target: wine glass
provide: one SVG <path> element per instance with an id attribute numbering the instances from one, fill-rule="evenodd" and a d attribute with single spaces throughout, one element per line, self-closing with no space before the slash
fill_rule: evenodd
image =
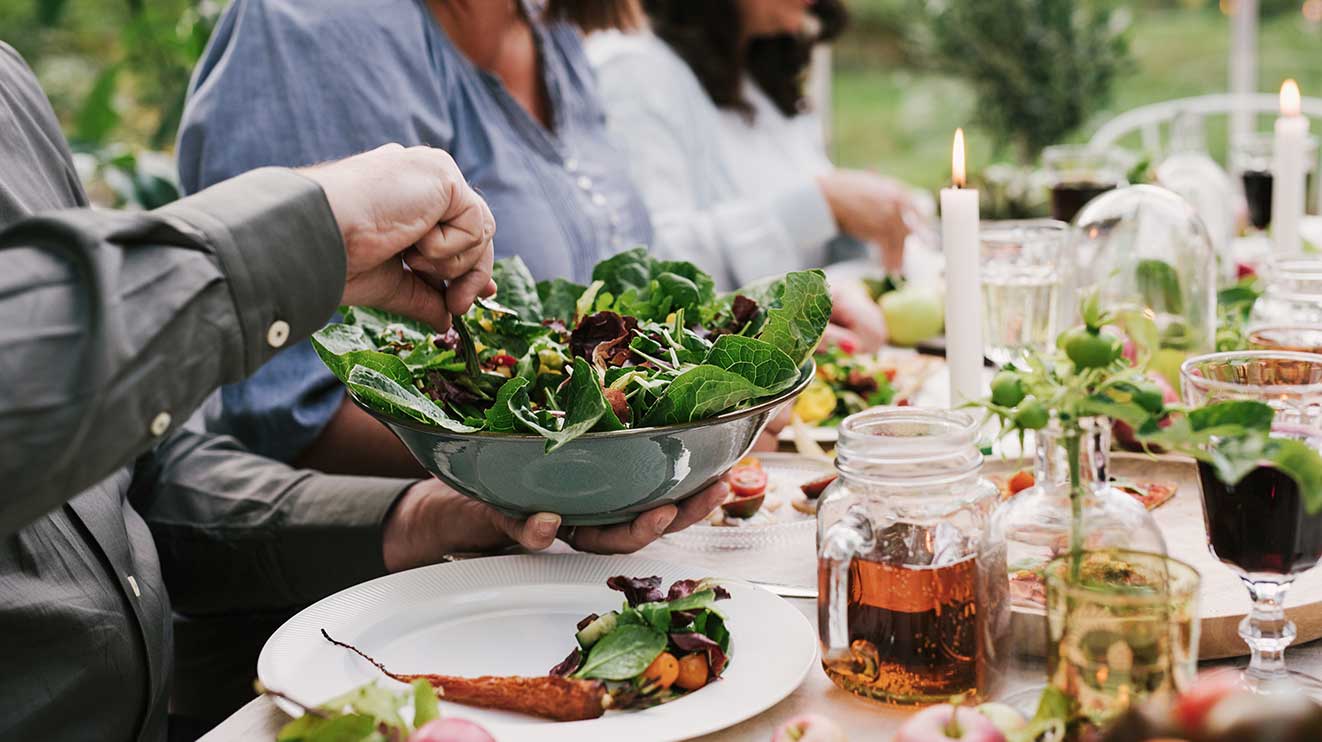
<path id="1" fill-rule="evenodd" d="M 1049 351 L 1057 331 L 1056 322 L 1070 230 L 1065 222 L 1049 219 L 985 221 L 980 226 L 980 272 L 983 301 L 984 332 L 987 357 L 1000 366 L 1022 359 L 1028 351 Z"/>
<path id="2" fill-rule="evenodd" d="M 1071 222 L 1084 205 L 1100 194 L 1125 184 L 1128 165 L 1122 152 L 1114 149 L 1093 147 L 1089 145 L 1055 145 L 1045 149 L 1042 156 L 1044 169 L 1047 173 L 1051 184 L 1051 217 L 1060 221 Z"/>
<path id="3" fill-rule="evenodd" d="M 1241 677 L 1246 688 L 1262 693 L 1283 682 L 1291 682 L 1315 696 L 1322 696 L 1322 680 L 1285 668 L 1284 651 L 1296 636 L 1295 625 L 1284 616 L 1284 598 L 1295 576 L 1312 568 L 1322 556 L 1322 512 L 1309 512 L 1298 481 L 1271 465 L 1263 462 L 1234 486 L 1223 483 L 1209 464 L 1198 462 L 1209 545 L 1214 555 L 1237 573 L 1249 591 L 1253 605 L 1238 631 L 1251 650 L 1250 664 Z M 1217 353 L 1190 358 L 1180 367 L 1185 401 L 1192 405 L 1233 400 L 1251 400 L 1266 403 L 1275 409 L 1272 436 L 1299 439 L 1322 451 L 1322 354 L 1267 350 Z"/>

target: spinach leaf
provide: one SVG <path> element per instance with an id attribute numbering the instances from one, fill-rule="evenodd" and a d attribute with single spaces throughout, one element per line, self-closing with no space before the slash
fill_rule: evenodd
<path id="1" fill-rule="evenodd" d="M 659 307 L 655 310 L 653 317 L 663 311 L 662 318 L 671 311 L 683 310 L 695 316 L 702 303 L 702 299 L 697 286 L 690 279 L 671 272 L 663 272 L 657 276 L 652 289 L 654 307 L 658 304 L 657 299 L 664 298 L 666 306 L 664 310 Z"/>
<path id="2" fill-rule="evenodd" d="M 649 409 L 642 422 L 643 426 L 668 425 L 706 418 L 734 407 L 750 399 L 762 396 L 762 389 L 737 373 L 709 365 L 698 365 L 680 374 L 667 388 L 659 400 Z"/>
<path id="3" fill-rule="evenodd" d="M 449 349 L 439 348 L 432 342 L 427 342 L 417 346 L 407 354 L 401 357 L 406 366 L 416 375 L 429 370 L 439 370 L 454 373 L 464 372 L 465 366 L 463 361 L 457 358 L 456 351 Z"/>
<path id="4" fill-rule="evenodd" d="M 454 327 L 460 339 L 458 350 L 460 357 L 464 360 L 465 372 L 471 377 L 476 378 L 481 375 L 481 368 L 473 334 L 465 317 L 455 314 L 453 318 Z"/>
<path id="5" fill-rule="evenodd" d="M 310 714 L 306 714 L 286 724 L 278 733 L 277 742 L 367 742 L 375 735 L 377 739 L 385 739 L 376 733 L 377 721 L 372 715 L 363 713 L 353 713 L 328 718 Z"/>
<path id="6" fill-rule="evenodd" d="M 496 260 L 493 266 L 492 277 L 498 287 L 497 297 L 501 304 L 515 312 L 521 319 L 539 323 L 543 316 L 543 307 L 536 283 L 524 262 L 517 256 Z"/>
<path id="7" fill-rule="evenodd" d="M 381 334 L 389 325 L 398 325 L 420 334 L 427 334 L 433 330 L 421 322 L 394 313 L 370 307 L 351 306 L 340 308 L 344 324 L 360 326 L 373 336 Z"/>
<path id="8" fill-rule="evenodd" d="M 604 289 L 618 297 L 630 288 L 641 294 L 648 290 L 653 277 L 652 260 L 644 247 L 635 247 L 598 263 L 593 270 L 592 277 L 594 281 L 602 281 Z"/>
<path id="9" fill-rule="evenodd" d="M 539 298 L 542 305 L 544 317 L 558 319 L 569 325 L 574 321 L 576 305 L 579 298 L 585 291 L 585 287 L 561 278 L 556 278 L 551 280 L 539 282 L 536 287 Z"/>
<path id="10" fill-rule="evenodd" d="M 594 644 L 581 668 L 575 673 L 574 677 L 608 680 L 627 680 L 639 676 L 667 646 L 667 636 L 653 627 L 629 624 L 620 626 Z"/>
<path id="11" fill-rule="evenodd" d="M 420 678 L 412 681 L 411 685 L 413 692 L 413 706 L 414 714 L 412 722 L 412 726 L 416 729 L 433 720 L 440 718 L 440 710 L 436 690 L 429 681 Z"/>
<path id="12" fill-rule="evenodd" d="M 716 599 L 716 594 L 714 590 L 710 589 L 706 589 L 691 594 L 668 603 L 670 611 L 687 611 L 710 608 L 714 603 Z"/>
<path id="13" fill-rule="evenodd" d="M 756 337 L 780 349 L 798 366 L 805 362 L 818 344 L 830 318 L 832 307 L 830 292 L 822 272 L 814 270 L 788 273 L 779 294 L 773 301 L 762 326 Z"/>
<path id="14" fill-rule="evenodd" d="M 705 359 L 705 363 L 740 375 L 762 390 L 763 395 L 773 395 L 792 387 L 799 377 L 799 369 L 790 357 L 777 347 L 757 339 L 733 335 L 720 336 Z"/>
<path id="15" fill-rule="evenodd" d="M 515 376 L 503 384 L 498 391 L 495 402 L 491 408 L 486 411 L 486 429 L 493 432 L 515 432 L 517 428 L 514 414 L 511 409 L 510 402 L 517 394 L 531 383 L 527 378 Z"/>
<path id="16" fill-rule="evenodd" d="M 411 386 L 406 386 L 390 376 L 364 365 L 355 365 L 343 383 L 361 399 L 376 409 L 404 416 L 424 423 L 436 425 L 454 432 L 465 433 L 474 432 L 478 429 L 456 421 L 430 399 Z"/>
<path id="17" fill-rule="evenodd" d="M 1315 515 L 1322 511 L 1322 460 L 1317 451 L 1303 441 L 1292 439 L 1271 438 L 1265 447 L 1264 455 L 1276 468 L 1292 477 L 1299 486 L 1300 495 L 1304 500 L 1307 512 L 1311 515 Z"/>
<path id="18" fill-rule="evenodd" d="M 314 333 L 311 339 L 314 350 L 336 377 L 346 382 L 354 366 L 365 366 L 378 371 L 402 383 L 411 383 L 411 373 L 405 362 L 395 355 L 376 350 L 376 346 L 361 327 L 355 325 L 331 324 Z"/>
<path id="19" fill-rule="evenodd" d="M 638 606 L 637 610 L 645 622 L 657 630 L 664 633 L 669 632 L 671 619 L 671 609 L 668 603 L 660 602 L 658 603 L 645 603 Z"/>
<path id="20" fill-rule="evenodd" d="M 526 391 L 522 389 L 514 390 L 508 405 L 514 416 L 525 426 L 547 439 L 546 453 L 551 453 L 562 446 L 597 427 L 600 422 L 604 430 L 618 430 L 624 427 L 615 416 L 604 396 L 600 381 L 591 365 L 583 358 L 574 358 L 573 371 L 566 394 L 564 425 L 559 430 L 546 425 L 538 419 L 531 409 Z"/>
<path id="21" fill-rule="evenodd" d="M 653 261 L 653 275 L 659 279 L 662 274 L 669 273 L 682 277 L 693 283 L 698 292 L 698 305 L 706 305 L 712 303 L 715 299 L 715 284 L 713 279 L 706 273 L 689 261 Z M 697 318 L 696 313 L 692 317 Z"/>

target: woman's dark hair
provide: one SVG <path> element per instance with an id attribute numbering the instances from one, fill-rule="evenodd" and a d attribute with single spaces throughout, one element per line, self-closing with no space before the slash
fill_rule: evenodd
<path id="1" fill-rule="evenodd" d="M 641 25 L 642 15 L 637 0 L 547 0 L 545 4 L 544 17 L 549 20 L 564 20 L 576 25 L 586 34 L 594 31 L 615 29 L 624 30 L 633 30 Z"/>
<path id="2" fill-rule="evenodd" d="M 741 93 L 741 81 L 746 73 L 785 115 L 794 116 L 804 108 L 804 85 L 813 45 L 838 37 L 846 25 L 847 13 L 841 0 L 817 0 L 810 10 L 819 20 L 817 32 L 807 37 L 786 34 L 752 39 L 745 50 L 740 44 L 742 22 L 736 0 L 643 0 L 643 5 L 655 34 L 669 45 L 690 67 L 709 96 L 718 107 L 735 110 L 751 118 L 754 109 Z"/>

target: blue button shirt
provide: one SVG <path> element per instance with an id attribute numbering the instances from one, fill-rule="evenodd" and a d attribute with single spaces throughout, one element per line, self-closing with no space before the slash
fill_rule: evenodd
<path id="1" fill-rule="evenodd" d="M 603 115 L 577 30 L 565 23 L 533 24 L 553 119 L 549 132 L 515 101 L 497 77 L 476 67 L 453 45 L 420 0 L 236 0 L 223 15 L 192 81 L 177 150 L 183 187 L 190 193 L 258 166 L 300 166 L 348 156 L 389 142 L 445 148 L 490 206 L 497 222 L 496 257 L 520 255 L 537 278 L 565 277 L 585 283 L 595 262 L 631 246 L 651 243 L 651 226 L 619 153 L 608 142 Z M 343 390 L 306 341 L 279 353 L 249 380 L 223 388 L 218 429 L 235 435 L 257 452 L 288 462 L 312 444 L 343 401 Z"/>

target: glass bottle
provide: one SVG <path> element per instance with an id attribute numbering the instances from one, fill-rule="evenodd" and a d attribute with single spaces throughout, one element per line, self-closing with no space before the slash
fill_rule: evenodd
<path id="1" fill-rule="evenodd" d="M 992 518 L 993 539 L 1005 542 L 1010 597 L 1013 607 L 1037 612 L 1045 607 L 1045 585 L 1042 570 L 1049 561 L 1069 552 L 1073 510 L 1070 494 L 1069 439 L 1073 437 L 1079 453 L 1080 504 L 1083 548 L 1090 550 L 1119 548 L 1165 555 L 1165 539 L 1151 514 L 1139 502 L 1110 484 L 1108 471 L 1111 436 L 1110 420 L 1103 418 L 1083 418 L 1076 428 L 1064 428 L 1058 420 L 1036 433 L 1034 469 L 1035 483 L 998 506 Z"/>
<path id="2" fill-rule="evenodd" d="M 1003 672 L 999 649 L 1009 623 L 1004 546 L 990 537 L 989 520 L 998 495 L 996 487 L 980 476 L 982 457 L 977 445 L 977 427 L 971 415 L 957 411 L 902 407 L 866 411 L 849 417 L 840 425 L 837 452 L 838 479 L 823 496 L 818 510 L 819 626 L 824 670 L 839 687 L 858 696 L 895 704 L 938 703 L 960 694 L 989 699 Z"/>
<path id="3" fill-rule="evenodd" d="M 1233 180 L 1206 152 L 1203 119 L 1199 114 L 1187 111 L 1177 116 L 1172 126 L 1170 154 L 1157 167 L 1155 173 L 1158 184 L 1181 196 L 1194 208 L 1206 228 L 1218 260 L 1218 278 L 1222 286 L 1234 283 L 1236 266 L 1230 254 L 1235 228 L 1237 194 Z"/>

